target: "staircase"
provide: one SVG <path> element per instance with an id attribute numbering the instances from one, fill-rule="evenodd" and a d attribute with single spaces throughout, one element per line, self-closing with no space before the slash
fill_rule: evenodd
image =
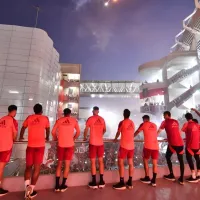
<path id="1" fill-rule="evenodd" d="M 197 65 L 191 68 L 186 70 L 187 69 L 183 69 L 177 73 L 168 80 L 168 84 L 170 85 L 174 83 L 179 82 L 186 78 L 186 77 L 191 75 L 195 72 L 199 70 L 200 70 L 200 65 Z"/>
<path id="2" fill-rule="evenodd" d="M 198 83 L 194 86 L 189 89 L 178 97 L 176 98 L 167 105 L 169 106 L 167 106 L 170 111 L 173 107 L 179 107 L 186 101 L 191 98 L 194 93 L 198 90 L 200 89 L 200 82 Z"/>

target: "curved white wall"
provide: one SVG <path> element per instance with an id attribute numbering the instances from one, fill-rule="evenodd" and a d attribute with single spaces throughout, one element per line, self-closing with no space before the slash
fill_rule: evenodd
<path id="1" fill-rule="evenodd" d="M 58 93 L 60 81 L 60 74 L 59 55 L 53 46 L 53 41 L 48 36 L 46 32 L 40 29 L 6 25 L 0 25 L 0 116 L 6 115 L 8 105 L 13 104 L 18 106 L 17 120 L 19 120 L 19 125 L 29 114 L 33 113 L 32 108 L 35 103 L 40 103 L 43 105 L 44 113 L 49 116 L 52 122 L 56 120 L 57 107 Z"/>

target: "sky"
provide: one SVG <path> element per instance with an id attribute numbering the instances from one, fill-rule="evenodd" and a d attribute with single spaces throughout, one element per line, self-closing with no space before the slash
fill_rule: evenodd
<path id="1" fill-rule="evenodd" d="M 175 35 L 181 31 L 182 27 L 182 20 L 194 11 L 194 0 L 118 0 L 118 2 L 107 7 L 104 6 L 104 0 L 0 0 L 0 24 L 7 24 L 33 27 L 35 23 L 36 12 L 32 5 L 39 5 L 41 8 L 38 21 L 38 28 L 44 29 L 52 39 L 55 47 L 60 55 L 60 62 L 65 63 L 77 63 L 82 64 L 82 71 L 81 80 L 139 80 L 142 78 L 138 72 L 138 66 L 148 61 L 159 59 L 168 54 L 172 45 L 174 45 Z"/>

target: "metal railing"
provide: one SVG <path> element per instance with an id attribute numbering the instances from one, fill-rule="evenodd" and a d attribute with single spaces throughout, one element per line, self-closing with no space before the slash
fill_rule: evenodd
<path id="1" fill-rule="evenodd" d="M 195 66 L 189 69 L 183 69 L 174 75 L 169 79 L 168 78 L 168 83 L 171 84 L 176 83 L 178 81 L 180 82 L 181 81 L 185 78 L 186 78 L 195 72 L 200 69 L 200 66 L 198 65 Z"/>
<path id="2" fill-rule="evenodd" d="M 175 40 L 176 44 L 180 45 L 181 46 L 185 49 L 188 49 L 189 51 L 189 46 L 185 44 L 184 43 L 179 41 L 179 37 L 182 36 L 183 38 L 183 32 L 184 34 L 185 30 L 182 30 L 180 33 L 175 36 Z"/>
<path id="3" fill-rule="evenodd" d="M 139 87 L 140 83 L 139 82 L 129 81 L 95 81 L 91 82 L 87 81 L 82 81 L 80 85 L 80 90 L 81 94 L 91 93 L 92 94 L 106 94 L 104 93 L 111 94 L 138 94 L 139 92 Z"/>
<path id="4" fill-rule="evenodd" d="M 200 32 L 199 32 L 188 26 L 190 23 L 190 21 L 197 11 L 197 9 L 195 9 L 194 12 L 183 20 L 183 27 L 184 29 L 189 31 L 190 33 L 195 34 L 200 34 Z"/>
<path id="5" fill-rule="evenodd" d="M 4 175 L 7 177 L 10 176 L 23 176 L 26 164 L 25 156 L 26 152 L 27 141 L 17 141 L 14 143 L 12 155 L 10 161 L 6 166 Z M 70 172 L 90 172 L 90 161 L 88 155 L 88 151 L 89 145 L 88 141 L 78 140 L 75 143 L 75 151 L 73 159 L 71 163 L 71 167 Z M 41 174 L 55 174 L 56 167 L 57 163 L 57 156 L 56 158 L 57 150 L 57 142 L 50 141 L 46 143 L 45 152 L 42 166 L 41 167 Z M 117 170 L 118 168 L 117 164 L 118 158 L 118 153 L 119 143 L 114 143 L 113 140 L 105 139 L 104 142 L 105 151 L 104 156 L 105 170 Z M 134 167 L 139 168 L 143 167 L 143 146 L 144 140 L 135 140 L 135 144 Z M 159 140 L 159 155 L 158 166 L 165 166 L 166 164 L 165 157 L 165 153 L 167 148 L 167 144 L 166 140 Z M 178 162 L 174 156 L 173 161 L 174 164 Z M 129 166 L 125 163 L 126 168 Z"/>
<path id="6" fill-rule="evenodd" d="M 164 105 L 146 105 L 148 106 L 144 106 L 140 107 L 141 114 L 142 113 L 148 113 L 155 114 L 164 112 L 166 110 L 166 106 Z"/>
<path id="7" fill-rule="evenodd" d="M 189 27 L 190 22 L 192 18 L 195 14 L 197 12 L 197 8 L 200 8 L 196 6 L 199 6 L 198 0 L 194 0 L 197 2 L 195 2 L 196 8 L 193 12 L 192 14 L 191 14 L 183 20 L 183 26 L 184 30 L 183 30 L 175 36 L 175 46 L 174 44 L 171 48 L 171 52 L 173 52 L 173 50 L 178 46 L 176 45 L 181 45 L 179 46 L 183 47 L 183 49 L 187 51 L 188 49 L 189 51 L 190 46 L 186 45 L 183 40 L 183 42 L 180 42 L 179 37 L 181 36 L 183 37 L 184 32 L 187 31 L 193 35 L 196 34 L 198 34 L 199 36 L 200 32 L 191 27 Z"/>
<path id="8" fill-rule="evenodd" d="M 198 90 L 199 90 L 200 86 L 200 82 L 190 88 L 182 94 L 174 99 L 174 100 L 169 103 L 167 107 L 171 110 L 172 108 L 176 106 L 177 107 L 179 107 L 180 106 L 190 98 L 191 98 L 194 93 Z"/>

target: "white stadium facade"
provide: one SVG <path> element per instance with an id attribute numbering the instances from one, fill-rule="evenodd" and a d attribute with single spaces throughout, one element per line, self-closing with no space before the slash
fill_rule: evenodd
<path id="1" fill-rule="evenodd" d="M 176 118 L 181 118 L 185 112 L 190 110 L 190 108 L 194 107 L 199 108 L 200 104 L 200 3 L 196 0 L 195 1 L 195 8 L 194 12 L 183 20 L 183 30 L 175 36 L 175 43 L 171 49 L 171 53 L 167 56 L 159 60 L 146 63 L 140 66 L 139 67 L 139 73 L 147 80 L 140 86 L 141 111 L 154 114 L 158 114 L 160 116 L 163 110 L 170 110 Z"/>
<path id="2" fill-rule="evenodd" d="M 49 116 L 51 123 L 55 122 L 59 89 L 60 81 L 60 72 L 59 55 L 53 46 L 53 42 L 44 30 L 34 28 L 6 25 L 0 25 L 0 101 L 0 116 L 7 114 L 7 105 L 14 104 L 18 106 L 18 113 L 16 117 L 20 124 L 29 114 L 33 113 L 33 105 L 40 102 L 43 106 L 44 114 Z"/>

